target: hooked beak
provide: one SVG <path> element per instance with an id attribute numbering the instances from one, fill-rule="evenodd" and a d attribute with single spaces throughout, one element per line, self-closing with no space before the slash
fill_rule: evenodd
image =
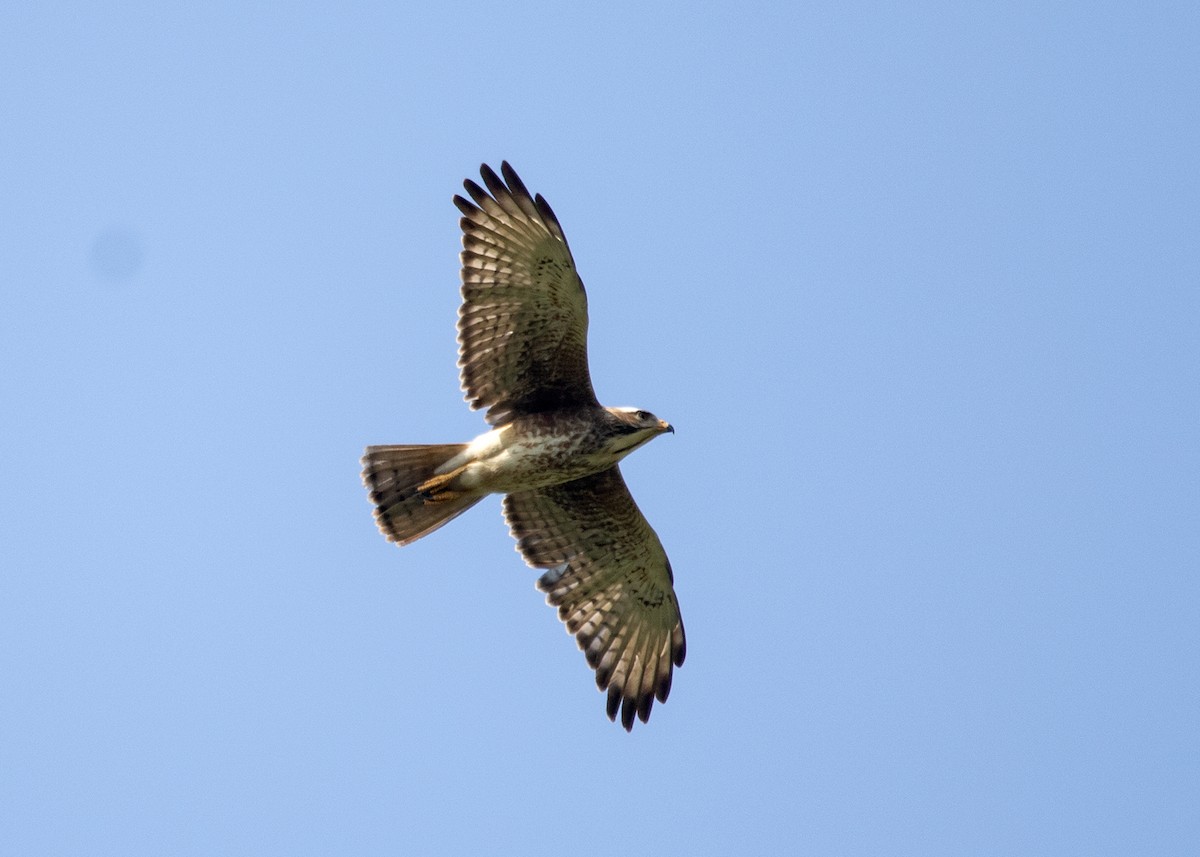
<path id="1" fill-rule="evenodd" d="M 672 425 L 663 420 L 660 420 L 658 428 L 661 433 L 674 433 L 674 429 Z"/>

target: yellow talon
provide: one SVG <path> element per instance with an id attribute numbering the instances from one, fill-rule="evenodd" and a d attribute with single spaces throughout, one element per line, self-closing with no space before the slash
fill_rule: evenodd
<path id="1" fill-rule="evenodd" d="M 449 502 L 462 497 L 462 492 L 451 489 L 449 486 L 464 468 L 459 468 L 448 473 L 435 476 L 425 481 L 418 487 L 417 492 L 422 495 L 426 505 L 436 503 Z"/>

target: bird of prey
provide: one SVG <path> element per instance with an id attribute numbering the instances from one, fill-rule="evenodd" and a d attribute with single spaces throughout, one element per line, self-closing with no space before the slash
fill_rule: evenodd
<path id="1" fill-rule="evenodd" d="M 644 409 L 600 406 L 590 378 L 587 354 L 588 313 L 585 291 L 558 219 L 541 195 L 532 196 L 506 161 L 499 176 L 485 163 L 480 170 L 486 190 L 468 178 L 463 184 L 470 200 L 456 195 L 453 200 L 462 215 L 462 302 L 457 323 L 461 385 L 472 408 L 485 410 L 491 429 L 467 444 L 369 446 L 361 462 L 378 527 L 388 540 L 404 546 L 438 529 L 489 494 L 502 492 L 504 516 L 527 564 L 543 571 L 536 584 L 576 639 L 607 698 L 607 716 L 631 731 L 635 716 L 645 723 L 655 699 L 667 700 L 674 668 L 685 661 L 685 636 L 668 558 L 656 533 L 636 505 L 617 467 L 620 459 L 673 427 Z"/>

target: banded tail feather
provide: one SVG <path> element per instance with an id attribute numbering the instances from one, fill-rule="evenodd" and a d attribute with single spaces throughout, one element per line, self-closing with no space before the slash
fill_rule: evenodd
<path id="1" fill-rule="evenodd" d="M 441 527 L 477 503 L 484 495 L 475 493 L 461 494 L 446 490 L 447 474 L 438 474 L 438 469 L 466 449 L 467 444 L 458 444 L 369 446 L 362 459 L 364 484 L 370 492 L 370 500 L 375 506 L 374 517 L 381 532 L 388 540 L 404 546 Z"/>

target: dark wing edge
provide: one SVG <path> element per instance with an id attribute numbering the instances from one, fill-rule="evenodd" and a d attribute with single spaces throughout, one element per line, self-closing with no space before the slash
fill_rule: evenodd
<path id="1" fill-rule="evenodd" d="M 545 570 L 536 584 L 577 642 L 595 673 L 598 689 L 607 692 L 606 714 L 614 722 L 619 711 L 622 727 L 631 731 L 635 717 L 646 723 L 655 699 L 665 703 L 671 688 L 674 668 L 685 663 L 686 639 L 669 561 L 658 537 L 634 502 L 616 465 L 606 471 L 562 485 L 507 495 L 503 510 L 519 550 L 529 565 Z"/>
<path id="2" fill-rule="evenodd" d="M 542 195 L 532 196 L 513 168 L 505 161 L 498 176 L 486 163 L 480 169 L 484 187 L 469 179 L 463 183 L 470 200 L 456 194 L 453 201 L 462 214 L 462 301 L 458 324 L 460 381 L 471 408 L 486 408 L 488 422 L 496 426 L 515 414 L 565 407 L 597 405 L 587 361 L 587 301 L 562 226 Z"/>

